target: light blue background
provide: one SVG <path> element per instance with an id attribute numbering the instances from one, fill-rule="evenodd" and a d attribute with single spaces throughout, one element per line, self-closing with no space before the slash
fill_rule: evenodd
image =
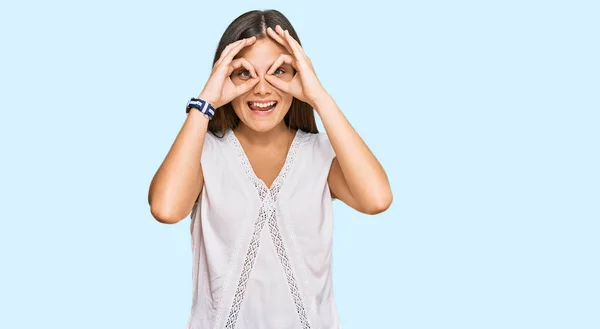
<path id="1" fill-rule="evenodd" d="M 344 329 L 387 328 L 600 328 L 600 193 L 599 156 L 600 128 L 599 4 L 593 1 L 376 1 L 356 3 L 245 1 L 208 2 L 192 1 L 14 1 L 0 4 L 0 107 L 1 179 L 0 280 L 0 328 L 182 328 L 186 328 L 191 304 L 191 259 L 189 217 L 175 225 L 160 224 L 151 217 L 147 201 L 149 183 L 185 120 L 184 103 L 202 89 L 210 71 L 213 52 L 224 29 L 236 17 L 247 10 L 277 8 L 293 22 L 323 84 L 388 171 L 395 197 L 391 209 L 375 217 L 360 214 L 340 203 L 335 204 L 334 280 L 336 297 Z"/>

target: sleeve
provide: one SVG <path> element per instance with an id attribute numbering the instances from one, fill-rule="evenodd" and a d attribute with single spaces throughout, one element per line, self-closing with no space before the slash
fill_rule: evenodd
<path id="1" fill-rule="evenodd" d="M 320 156 L 325 160 L 323 161 L 330 166 L 333 160 L 336 156 L 335 152 L 332 146 L 328 137 L 325 133 L 319 133 L 315 142 L 316 143 L 316 147 L 318 151 Z"/>

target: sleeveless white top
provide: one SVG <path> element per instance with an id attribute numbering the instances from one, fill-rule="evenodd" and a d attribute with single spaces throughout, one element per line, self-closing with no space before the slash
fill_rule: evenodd
<path id="1" fill-rule="evenodd" d="M 191 227 L 193 258 L 193 299 L 187 329 L 341 329 L 333 293 L 332 276 L 332 244 L 333 224 L 332 201 L 327 179 L 331 163 L 335 155 L 327 135 L 306 133 L 300 130 L 296 132 L 283 167 L 270 189 L 255 174 L 235 134 L 229 129 L 221 139 L 207 132 L 201 156 L 204 184 L 201 194 L 191 213 Z"/>

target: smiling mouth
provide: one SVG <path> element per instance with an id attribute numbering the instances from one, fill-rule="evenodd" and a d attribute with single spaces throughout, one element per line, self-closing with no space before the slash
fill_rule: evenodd
<path id="1" fill-rule="evenodd" d="M 265 103 L 251 102 L 247 102 L 247 104 L 251 111 L 255 112 L 266 113 L 272 112 L 278 104 L 277 101 L 272 101 L 270 102 Z"/>

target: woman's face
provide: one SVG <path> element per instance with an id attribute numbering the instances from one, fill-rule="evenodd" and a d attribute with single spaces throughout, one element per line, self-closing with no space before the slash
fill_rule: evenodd
<path id="1" fill-rule="evenodd" d="M 293 96 L 278 89 L 267 82 L 264 77 L 281 54 L 289 54 L 285 48 L 269 37 L 265 37 L 256 40 L 254 44 L 243 49 L 239 52 L 236 58 L 244 57 L 254 68 L 259 80 L 257 84 L 248 92 L 237 97 L 231 103 L 236 114 L 245 125 L 255 131 L 264 132 L 272 129 L 282 122 L 292 103 Z M 271 74 L 278 78 L 288 82 L 293 78 L 295 71 L 291 65 L 284 63 Z M 242 67 L 233 71 L 231 78 L 233 83 L 237 85 L 247 81 L 252 75 L 246 68 Z M 276 105 L 269 107 L 274 101 Z"/>

